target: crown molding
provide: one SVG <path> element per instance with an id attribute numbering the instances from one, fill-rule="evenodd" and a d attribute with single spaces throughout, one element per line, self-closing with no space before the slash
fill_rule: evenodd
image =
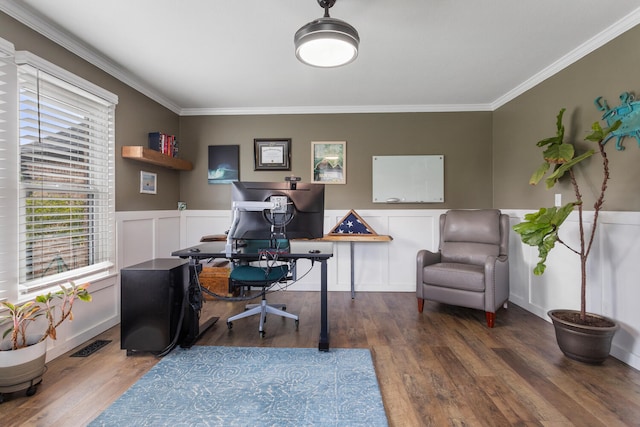
<path id="1" fill-rule="evenodd" d="M 376 105 L 354 106 L 307 106 L 285 107 L 250 107 L 228 108 L 185 108 L 181 110 L 180 116 L 227 115 L 284 115 L 307 114 L 356 114 L 379 113 L 412 113 L 435 112 L 459 112 L 482 111 L 492 111 L 492 106 L 489 104 L 435 104 L 433 105 Z"/>
<path id="2" fill-rule="evenodd" d="M 640 7 L 634 11 L 590 39 L 527 80 L 517 86 L 494 101 L 491 105 L 492 110 L 495 110 L 521 95 L 530 89 L 568 67 L 576 62 L 637 25 L 640 23 Z"/>

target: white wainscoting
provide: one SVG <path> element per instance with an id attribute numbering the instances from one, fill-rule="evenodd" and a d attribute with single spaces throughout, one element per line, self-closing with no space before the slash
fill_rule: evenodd
<path id="1" fill-rule="evenodd" d="M 427 247 L 433 249 L 437 246 L 438 233 L 434 226 L 442 210 L 363 210 L 357 212 L 367 224 L 379 234 L 387 234 L 393 237 L 392 242 L 376 242 L 358 243 L 354 244 L 355 256 L 354 274 L 356 291 L 395 291 L 410 292 L 415 291 L 415 255 L 420 248 Z M 151 259 L 169 257 L 172 251 L 198 244 L 202 236 L 223 233 L 228 229 L 231 221 L 231 211 L 208 210 L 203 210 L 117 212 L 118 248 L 118 269 Z M 329 291 L 350 291 L 351 276 L 350 245 L 347 241 L 334 244 L 334 256 L 328 263 Z M 320 282 L 319 270 L 315 269 L 305 275 L 311 264 L 303 260 L 298 263 L 298 276 L 305 276 L 289 289 L 306 290 L 319 290 Z M 328 209 L 325 213 L 325 232 L 329 231 L 348 212 Z"/>
<path id="2" fill-rule="evenodd" d="M 120 322 L 120 289 L 118 275 L 113 274 L 95 279 L 87 278 L 91 285 L 89 289 L 92 295 L 91 303 L 76 302 L 73 307 L 73 314 L 77 321 L 66 321 L 57 328 L 57 340 L 47 339 L 47 362 L 84 343 Z"/>
<path id="3" fill-rule="evenodd" d="M 180 248 L 182 231 L 180 211 L 144 211 L 116 212 L 117 246 L 117 259 L 118 271 L 122 268 L 156 258 L 170 258 L 172 251 Z"/>
<path id="4" fill-rule="evenodd" d="M 600 217 L 599 230 L 590 259 L 588 292 L 589 310 L 612 317 L 621 322 L 621 329 L 614 339 L 612 355 L 640 370 L 640 311 L 637 307 L 640 301 L 640 212 L 603 212 Z M 387 234 L 393 237 L 392 242 L 360 243 L 355 244 L 355 263 L 354 268 L 356 292 L 379 291 L 415 292 L 415 255 L 420 248 L 436 250 L 439 238 L 438 219 L 443 210 L 357 210 L 358 214 L 379 234 Z M 229 228 L 231 211 L 176 211 L 117 212 L 118 234 L 118 269 L 154 258 L 169 257 L 172 251 L 197 244 L 203 235 L 220 234 Z M 536 249 L 521 244 L 518 234 L 512 233 L 510 239 L 510 301 L 547 320 L 546 311 L 555 308 L 578 308 L 579 296 L 579 262 L 575 255 L 561 247 L 556 248 L 549 258 L 544 276 L 533 276 L 532 271 L 537 259 Z M 334 244 L 334 257 L 328 262 L 328 290 L 333 291 L 350 291 L 350 243 L 342 242 Z M 319 269 L 314 268 L 289 289 L 298 290 L 319 290 L 320 277 Z M 325 232 L 329 231 L 348 211 L 328 209 L 325 213 Z M 510 217 L 512 225 L 518 223 L 529 211 L 502 209 Z M 576 218 L 572 215 L 562 234 L 570 242 L 571 228 L 577 228 Z M 298 278 L 309 270 L 310 262 L 300 261 L 297 268 Z"/>
<path id="5" fill-rule="evenodd" d="M 358 214 L 378 234 L 391 235 L 394 239 L 390 242 L 366 242 L 354 244 L 354 279 L 356 291 L 392 291 L 411 292 L 415 291 L 415 253 L 428 242 L 428 247 L 437 247 L 437 229 L 434 234 L 434 224 L 442 211 L 431 210 L 427 211 L 405 210 L 358 210 Z M 223 233 L 229 227 L 231 215 L 226 211 L 183 211 L 184 216 L 182 220 L 185 237 L 182 247 L 193 245 L 198 243 L 202 235 Z M 350 244 L 346 242 L 334 243 L 334 257 L 328 262 L 328 291 L 349 291 L 351 282 Z M 289 289 L 296 290 L 320 290 L 320 276 L 319 269 L 314 269 L 305 275 L 311 266 L 309 262 L 303 260 L 298 262 L 297 271 L 300 280 Z M 340 210 L 326 210 L 324 220 L 325 232 L 329 232 L 348 212 Z"/>
<path id="6" fill-rule="evenodd" d="M 608 316 L 620 322 L 621 328 L 614 338 L 611 355 L 640 370 L 640 239 L 640 212 L 601 212 L 598 228 L 587 268 L 587 310 Z M 547 268 L 543 276 L 536 276 L 531 272 L 537 261 L 537 249 L 522 244 L 518 235 L 512 232 L 510 243 L 510 301 L 547 320 L 546 312 L 551 309 L 560 308 L 579 309 L 580 297 L 580 265 L 578 256 L 562 246 L 557 246 L 548 257 Z M 560 237 L 575 248 L 580 246 L 575 232 L 578 228 L 577 214 L 573 213 L 560 231 Z M 529 211 L 502 209 L 504 213 L 509 214 L 512 226 L 520 222 Z M 592 211 L 585 216 L 592 220 Z"/>

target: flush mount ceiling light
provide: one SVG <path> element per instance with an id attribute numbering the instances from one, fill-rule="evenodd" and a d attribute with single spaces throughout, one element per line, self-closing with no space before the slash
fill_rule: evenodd
<path id="1" fill-rule="evenodd" d="M 335 4 L 336 0 L 317 0 L 319 5 L 325 10 L 324 16 L 306 24 L 297 31 L 294 37 L 296 57 L 305 64 L 317 67 L 337 67 L 350 63 L 358 56 L 359 36 L 355 28 L 346 22 L 329 16 L 329 9 Z"/>

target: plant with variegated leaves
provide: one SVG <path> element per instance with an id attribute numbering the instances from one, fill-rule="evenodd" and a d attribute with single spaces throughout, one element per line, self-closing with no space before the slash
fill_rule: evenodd
<path id="1" fill-rule="evenodd" d="M 86 287 L 90 284 L 77 285 L 71 283 L 67 286 L 60 285 L 60 290 L 37 296 L 34 300 L 19 304 L 14 304 L 7 302 L 1 303 L 9 313 L 0 315 L 0 319 L 4 319 L 0 325 L 10 324 L 8 328 L 2 333 L 3 340 L 10 334 L 11 351 L 28 346 L 27 337 L 28 326 L 34 322 L 38 317 L 45 316 L 47 323 L 46 329 L 39 342 L 49 337 L 56 340 L 56 328 L 67 319 L 73 320 L 73 314 L 72 310 L 74 302 L 78 299 L 89 302 L 92 298 Z"/>

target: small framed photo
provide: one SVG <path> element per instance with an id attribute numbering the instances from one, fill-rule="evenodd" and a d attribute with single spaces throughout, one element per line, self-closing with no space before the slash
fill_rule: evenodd
<path id="1" fill-rule="evenodd" d="M 312 146 L 311 153 L 312 157 L 311 161 L 312 175 L 312 183 L 339 184 L 346 184 L 346 141 L 335 142 L 331 141 L 325 141 L 323 142 L 312 142 Z"/>
<path id="2" fill-rule="evenodd" d="M 281 139 L 254 139 L 254 145 L 255 165 L 254 170 L 291 170 L 291 139 L 279 138 Z"/>
<path id="3" fill-rule="evenodd" d="M 157 174 L 144 171 L 140 171 L 140 193 L 151 194 L 157 194 Z"/>

